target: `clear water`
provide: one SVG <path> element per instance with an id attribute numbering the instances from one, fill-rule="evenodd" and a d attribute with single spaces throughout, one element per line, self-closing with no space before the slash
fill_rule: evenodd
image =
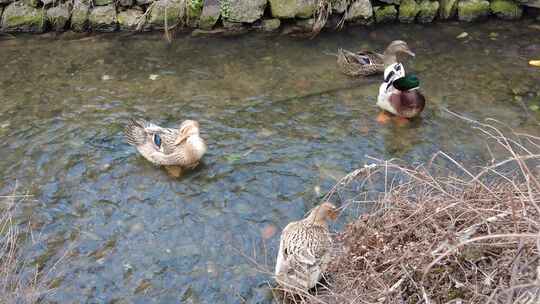
<path id="1" fill-rule="evenodd" d="M 475 119 L 496 118 L 519 131 L 540 135 L 539 116 L 533 109 L 540 104 L 540 69 L 526 65 L 529 59 L 540 59 L 540 32 L 527 22 L 507 23 L 493 21 L 480 25 L 441 24 L 379 27 L 375 29 L 351 28 L 338 33 L 323 34 L 313 40 L 300 40 L 283 36 L 255 34 L 234 38 L 200 38 L 180 37 L 168 46 L 160 35 L 75 37 L 69 33 L 56 38 L 32 36 L 0 41 L 0 195 L 10 193 L 16 183 L 35 198 L 25 204 L 21 220 L 32 217 L 34 230 L 47 240 L 45 245 L 28 249 L 34 261 L 51 265 L 69 247 L 74 253 L 57 266 L 62 274 L 56 292 L 44 299 L 49 302 L 109 303 L 261 303 L 270 297 L 266 282 L 271 278 L 251 263 L 248 256 L 272 269 L 281 228 L 291 221 L 300 219 L 341 176 L 365 163 L 367 155 L 385 159 L 397 157 L 412 162 L 427 162 L 435 151 L 443 150 L 465 162 L 478 164 L 490 158 L 484 142 L 470 126 L 445 112 L 446 108 Z M 405 39 L 418 56 L 406 68 L 418 74 L 429 103 L 421 118 L 404 125 L 395 121 L 378 124 L 375 103 L 380 77 L 353 80 L 339 73 L 333 55 L 338 47 L 382 49 L 391 39 Z M 123 141 L 122 128 L 130 116 L 143 117 L 172 128 L 187 118 L 199 120 L 210 149 L 199 169 L 178 180 L 169 177 L 165 171 L 148 163 Z M 352 219 L 352 214 L 344 215 L 336 227 Z M 464 30 L 470 34 L 467 39 L 455 39 Z M 157 80 L 148 79 L 153 74 L 159 75 Z"/>

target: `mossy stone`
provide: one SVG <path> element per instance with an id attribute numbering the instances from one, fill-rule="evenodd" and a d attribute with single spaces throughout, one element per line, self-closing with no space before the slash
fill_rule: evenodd
<path id="1" fill-rule="evenodd" d="M 458 0 L 440 0 L 440 18 L 444 20 L 451 19 L 455 17 L 457 12 L 457 8 Z"/>
<path id="2" fill-rule="evenodd" d="M 346 15 L 346 21 L 349 22 L 365 24 L 371 24 L 373 20 L 373 8 L 371 2 L 368 0 L 357 0 L 351 4 Z"/>
<path id="3" fill-rule="evenodd" d="M 227 19 L 232 22 L 251 23 L 261 18 L 264 12 L 268 0 L 227 0 L 229 3 L 230 12 Z"/>
<path id="4" fill-rule="evenodd" d="M 32 7 L 21 2 L 14 2 L 7 6 L 2 14 L 1 27 L 2 31 L 7 32 L 31 32 L 40 33 L 44 31 L 46 23 L 46 11 L 42 9 Z"/>
<path id="5" fill-rule="evenodd" d="M 117 30 L 118 26 L 116 13 L 116 9 L 112 4 L 107 6 L 97 6 L 93 8 L 90 12 L 89 17 L 89 23 L 90 27 L 93 31 L 102 32 L 112 32 Z"/>
<path id="6" fill-rule="evenodd" d="M 318 0 L 269 0 L 269 4 L 271 9 L 272 16 L 275 18 L 308 18 L 314 15 L 315 11 L 317 10 Z"/>
<path id="7" fill-rule="evenodd" d="M 165 29 L 165 21 L 167 21 L 167 26 L 171 27 L 180 23 L 184 20 L 186 12 L 185 9 L 185 4 L 183 1 L 175 0 L 160 0 L 154 2 L 148 18 L 148 24 L 151 28 L 156 29 Z"/>
<path id="8" fill-rule="evenodd" d="M 394 5 L 386 5 L 384 6 L 374 7 L 374 11 L 375 19 L 376 23 L 389 23 L 395 21 L 398 13 Z"/>
<path id="9" fill-rule="evenodd" d="M 262 21 L 262 23 L 261 27 L 263 30 L 264 31 L 270 32 L 275 31 L 279 29 L 281 25 L 281 23 L 280 19 L 274 18 L 272 19 L 266 19 Z"/>
<path id="10" fill-rule="evenodd" d="M 113 0 L 93 0 L 94 7 L 95 6 L 104 6 L 112 4 L 115 1 Z"/>
<path id="11" fill-rule="evenodd" d="M 221 10 L 220 5 L 218 0 L 205 0 L 204 3 L 201 14 L 199 18 L 199 22 L 198 26 L 202 29 L 208 30 L 212 29 L 218 20 L 221 14 Z"/>
<path id="12" fill-rule="evenodd" d="M 70 5 L 67 3 L 62 3 L 55 7 L 49 8 L 46 13 L 48 22 L 54 31 L 64 31 L 68 22 L 70 18 Z"/>
<path id="13" fill-rule="evenodd" d="M 197 27 L 199 23 L 199 19 L 203 10 L 204 0 L 188 0 L 186 15 L 187 16 L 186 20 L 186 24 L 191 27 Z"/>
<path id="14" fill-rule="evenodd" d="M 440 5 L 438 1 L 424 0 L 421 1 L 419 5 L 419 12 L 417 16 L 417 21 L 420 23 L 429 23 L 433 21 L 436 17 L 439 11 L 439 7 Z"/>
<path id="15" fill-rule="evenodd" d="M 490 9 L 490 3 L 486 0 L 464 0 L 459 2 L 458 7 L 458 17 L 460 21 L 472 22 L 486 17 L 489 15 Z"/>
<path id="16" fill-rule="evenodd" d="M 491 12 L 499 18 L 507 20 L 521 19 L 523 12 L 523 8 L 515 2 L 511 0 L 493 0 L 490 4 L 490 8 Z"/>
<path id="17" fill-rule="evenodd" d="M 398 18 L 400 22 L 407 23 L 413 23 L 415 19 L 419 12 L 420 8 L 419 4 L 414 0 L 403 0 L 400 5 L 399 8 L 399 14 Z"/>
<path id="18" fill-rule="evenodd" d="M 136 31 L 140 21 L 142 21 L 141 18 L 143 18 L 143 14 L 142 10 L 136 9 L 127 9 L 127 10 L 119 12 L 117 15 L 118 24 L 121 31 Z"/>
<path id="19" fill-rule="evenodd" d="M 88 26 L 89 10 L 90 9 L 88 4 L 80 0 L 75 0 L 73 6 L 71 13 L 71 29 L 76 32 L 82 32 L 86 30 Z"/>

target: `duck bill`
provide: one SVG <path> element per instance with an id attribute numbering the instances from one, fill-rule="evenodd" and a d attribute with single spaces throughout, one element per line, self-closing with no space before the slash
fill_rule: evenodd
<path id="1" fill-rule="evenodd" d="M 415 57 L 415 53 L 410 50 L 407 50 L 404 52 L 412 57 Z"/>
<path id="2" fill-rule="evenodd" d="M 336 211 L 333 210 L 328 212 L 328 218 L 332 220 L 333 221 L 335 221 L 337 218 L 339 214 L 339 213 L 336 209 Z"/>

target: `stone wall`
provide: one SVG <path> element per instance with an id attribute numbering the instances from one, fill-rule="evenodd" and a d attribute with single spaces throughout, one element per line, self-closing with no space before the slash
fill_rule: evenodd
<path id="1" fill-rule="evenodd" d="M 329 9 L 326 27 L 334 27 L 340 24 L 364 24 L 397 22 L 410 23 L 428 23 L 438 19 L 444 20 L 455 19 L 468 22 L 480 20 L 491 15 L 508 20 L 521 18 L 525 7 L 540 7 L 540 0 L 342 0 L 0 0 L 0 32 L 35 32 L 74 30 L 79 32 L 88 31 L 102 32 L 162 30 L 166 28 L 189 28 L 196 29 L 195 33 L 216 32 L 232 32 L 243 31 L 250 28 L 268 31 L 278 30 L 285 22 L 291 31 L 310 31 L 316 18 L 322 12 L 317 9 L 323 5 Z"/>

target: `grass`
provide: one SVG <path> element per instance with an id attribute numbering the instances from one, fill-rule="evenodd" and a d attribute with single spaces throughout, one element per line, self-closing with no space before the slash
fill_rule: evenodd
<path id="1" fill-rule="evenodd" d="M 65 255 L 50 267 L 46 269 L 43 265 L 39 265 L 28 259 L 24 248 L 28 245 L 34 245 L 42 241 L 32 233 L 31 229 L 17 223 L 15 215 L 23 203 L 29 200 L 32 196 L 13 193 L 13 195 L 7 196 L 0 196 L 0 303 L 17 303 L 26 304 L 37 303 L 45 296 L 54 292 L 54 288 L 51 287 L 53 280 L 59 277 L 56 267 L 63 259 Z"/>
<path id="2" fill-rule="evenodd" d="M 328 271 L 326 287 L 317 289 L 317 294 L 310 292 L 287 298 L 289 303 L 530 303 L 540 303 L 540 183 L 538 176 L 540 153 L 540 138 L 508 131 L 503 132 L 498 122 L 480 123 L 469 120 L 487 142 L 491 142 L 490 151 L 506 152 L 506 158 L 498 160 L 494 158 L 487 166 L 467 168 L 443 152 L 436 153 L 428 164 L 412 167 L 397 160 L 385 161 L 371 158 L 372 164 L 348 174 L 322 199 L 343 203 L 342 208 L 370 209 L 335 235 L 336 247 L 335 257 Z"/>

